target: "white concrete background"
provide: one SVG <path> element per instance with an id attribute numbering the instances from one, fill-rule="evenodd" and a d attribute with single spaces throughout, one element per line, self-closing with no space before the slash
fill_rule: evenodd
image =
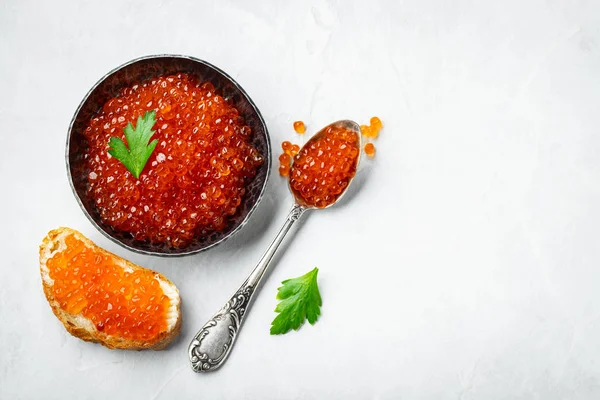
<path id="1" fill-rule="evenodd" d="M 0 399 L 499 399 L 600 399 L 600 134 L 600 3 L 596 1 L 276 1 L 59 1 L 3 0 L 0 4 L 0 189 Z M 229 361 L 217 374 L 195 375 L 188 366 L 186 348 L 193 334 L 242 282 L 276 232 L 292 200 L 282 179 L 273 173 L 266 197 L 248 227 L 229 242 L 204 254 L 175 260 L 146 257 L 123 250 L 100 235 L 82 215 L 68 187 L 63 158 L 66 131 L 74 110 L 87 90 L 106 72 L 131 58 L 154 53 L 184 53 L 208 60 L 234 76 L 258 104 L 268 124 L 274 145 L 297 138 L 290 124 L 298 118 L 307 122 L 309 133 L 340 117 L 364 122 L 376 114 L 385 122 L 375 161 L 365 163 L 358 191 L 341 206 L 309 217 L 281 257 L 258 298 Z M 180 338 L 164 352 L 117 352 L 70 337 L 54 317 L 42 294 L 36 248 L 47 231 L 63 224 L 78 229 L 109 250 L 167 275 L 181 288 L 184 323 Z M 269 337 L 277 287 L 283 279 L 299 275 L 318 265 L 324 305 L 319 323 L 281 337 Z"/>

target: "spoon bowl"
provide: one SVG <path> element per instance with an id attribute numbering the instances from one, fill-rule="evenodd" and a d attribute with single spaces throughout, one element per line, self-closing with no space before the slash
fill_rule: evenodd
<path id="1" fill-rule="evenodd" d="M 349 179 L 345 188 L 337 196 L 334 201 L 331 202 L 324 207 L 319 207 L 307 203 L 302 196 L 292 185 L 291 173 L 288 182 L 288 188 L 294 197 L 296 204 L 297 204 L 307 209 L 323 209 L 331 207 L 338 202 L 348 191 L 349 186 L 356 175 L 360 160 L 360 150 L 362 147 L 360 126 L 355 122 L 351 120 L 339 120 L 328 125 L 313 135 L 302 147 L 296 156 L 292 158 L 292 165 L 289 171 L 293 171 L 294 165 L 299 159 L 304 150 L 311 145 L 333 131 L 343 130 L 353 135 L 358 149 L 358 153 L 351 167 L 355 172 Z"/>

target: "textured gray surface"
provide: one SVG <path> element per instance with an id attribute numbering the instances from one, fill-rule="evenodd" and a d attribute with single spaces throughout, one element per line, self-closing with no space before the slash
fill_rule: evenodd
<path id="1" fill-rule="evenodd" d="M 2 229 L 0 233 L 0 399 L 201 399 L 334 399 L 599 399 L 600 393 L 600 248 L 598 244 L 600 215 L 600 3 L 594 1 L 356 1 L 246 2 L 162 1 L 44 2 L 5 0 L 0 4 L 0 129 L 2 152 L 0 163 Z M 148 257 L 123 250 L 99 234 L 81 213 L 68 187 L 63 160 L 65 134 L 72 114 L 86 91 L 107 70 L 134 57 L 165 52 L 187 54 L 208 60 L 228 71 L 251 95 L 266 119 L 274 145 L 286 139 L 297 140 L 290 124 L 303 118 L 310 133 L 336 119 L 349 118 L 363 122 L 376 113 L 385 123 L 375 160 L 363 162 L 354 193 L 333 209 L 309 216 L 266 281 L 228 363 L 213 375 L 197 375 L 189 368 L 186 351 L 190 338 L 241 283 L 275 233 L 292 200 L 283 181 L 273 174 L 264 200 L 240 235 L 203 254 L 175 260 Z M 43 297 L 37 263 L 37 246 L 47 231 L 62 224 L 77 228 L 108 249 L 165 274 L 181 288 L 184 320 L 181 337 L 165 352 L 117 352 L 71 338 L 53 316 Z M 281 337 L 268 336 L 279 281 L 307 272 L 318 265 L 324 314 L 316 325 Z"/>

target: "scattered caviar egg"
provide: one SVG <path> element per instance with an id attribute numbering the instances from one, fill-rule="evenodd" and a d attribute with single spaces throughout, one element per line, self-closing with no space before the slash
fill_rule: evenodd
<path id="1" fill-rule="evenodd" d="M 283 141 L 285 142 L 282 142 L 282 149 L 285 153 L 289 154 L 290 150 L 291 152 L 292 146 L 293 146 L 291 142 L 287 141 Z"/>
<path id="2" fill-rule="evenodd" d="M 280 167 L 279 165 L 279 171 L 280 175 L 285 177 L 289 175 L 290 165 L 292 161 L 292 157 L 289 153 L 284 153 L 279 156 Z"/>
<path id="3" fill-rule="evenodd" d="M 295 158 L 293 165 L 289 173 L 290 177 L 290 185 L 296 196 L 303 200 L 305 204 L 312 207 L 323 208 L 334 203 L 345 190 L 356 171 L 359 152 L 359 139 L 355 133 L 343 126 L 335 125 L 326 128 L 321 133 L 316 135 L 303 147 Z"/>
<path id="4" fill-rule="evenodd" d="M 131 340 L 148 340 L 157 337 L 168 329 L 167 323 L 170 301 L 163 291 L 153 271 L 142 269 L 129 271 L 116 263 L 114 257 L 89 246 L 72 234 L 65 238 L 65 248 L 55 253 L 46 263 L 50 277 L 54 282 L 50 289 L 54 298 L 66 312 L 75 315 L 81 314 L 93 323 L 98 331 Z"/>
<path id="5" fill-rule="evenodd" d="M 371 131 L 377 134 L 379 133 L 383 126 L 381 120 L 377 117 L 375 116 L 370 119 L 370 123 Z"/>
<path id="6" fill-rule="evenodd" d="M 376 151 L 375 146 L 371 143 L 367 143 L 364 148 L 365 154 L 371 158 L 375 156 Z"/>
<path id="7" fill-rule="evenodd" d="M 291 163 L 291 159 L 292 159 L 290 155 L 286 153 L 284 153 L 279 156 L 279 160 L 281 164 L 285 165 L 289 165 Z"/>
<path id="8" fill-rule="evenodd" d="M 279 170 L 280 175 L 285 177 L 289 175 L 290 170 L 290 166 L 288 165 L 282 165 L 284 164 L 280 165 Z"/>
<path id="9" fill-rule="evenodd" d="M 256 174 L 259 166 L 264 162 L 263 157 L 251 143 L 252 133 L 235 107 L 218 95 L 210 82 L 200 82 L 189 74 L 181 74 L 157 77 L 123 89 L 119 96 L 109 99 L 91 120 L 84 132 L 89 145 L 86 154 L 88 172 L 88 194 L 94 202 L 103 222 L 115 230 L 128 233 L 136 240 L 165 244 L 177 248 L 183 248 L 195 238 L 226 229 L 230 221 L 229 216 L 234 215 L 246 192 L 246 185 Z M 135 178 L 121 162 L 107 153 L 108 140 L 115 136 L 125 140 L 123 129 L 129 123 L 136 124 L 137 118 L 150 110 L 157 111 L 153 137 L 158 143 L 139 178 Z"/>
<path id="10" fill-rule="evenodd" d="M 290 150 L 291 156 L 295 156 L 300 150 L 300 146 L 296 144 L 293 144 Z"/>
<path id="11" fill-rule="evenodd" d="M 306 130 L 306 127 L 303 121 L 296 121 L 293 123 L 294 131 L 300 134 L 304 134 Z"/>
<path id="12" fill-rule="evenodd" d="M 381 129 L 382 129 L 383 125 L 381 121 L 378 117 L 375 116 L 370 119 L 370 125 L 361 125 L 360 127 L 362 135 L 366 137 L 373 138 L 377 138 Z"/>
<path id="13" fill-rule="evenodd" d="M 360 125 L 360 129 L 363 136 L 370 137 L 371 135 L 371 130 L 370 126 L 366 125 Z"/>

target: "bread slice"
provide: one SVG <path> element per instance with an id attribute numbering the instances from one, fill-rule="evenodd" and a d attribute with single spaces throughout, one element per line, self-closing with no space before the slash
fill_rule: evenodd
<path id="1" fill-rule="evenodd" d="M 145 349 L 162 350 L 179 334 L 181 326 L 180 295 L 176 286 L 161 274 L 154 271 L 154 277 L 159 283 L 160 287 L 170 302 L 167 314 L 167 330 L 162 332 L 156 337 L 147 341 L 138 341 L 110 335 L 97 330 L 93 322 L 80 314 L 71 314 L 62 309 L 58 301 L 54 298 L 52 288 L 54 281 L 50 276 L 47 261 L 57 253 L 66 249 L 65 239 L 69 236 L 73 235 L 95 251 L 108 255 L 125 270 L 130 272 L 134 270 L 143 268 L 132 263 L 97 246 L 79 232 L 70 228 L 62 227 L 49 232 L 40 246 L 40 269 L 44 293 L 54 313 L 72 335 L 86 341 L 96 342 L 112 349 L 119 349 L 140 350 Z"/>

